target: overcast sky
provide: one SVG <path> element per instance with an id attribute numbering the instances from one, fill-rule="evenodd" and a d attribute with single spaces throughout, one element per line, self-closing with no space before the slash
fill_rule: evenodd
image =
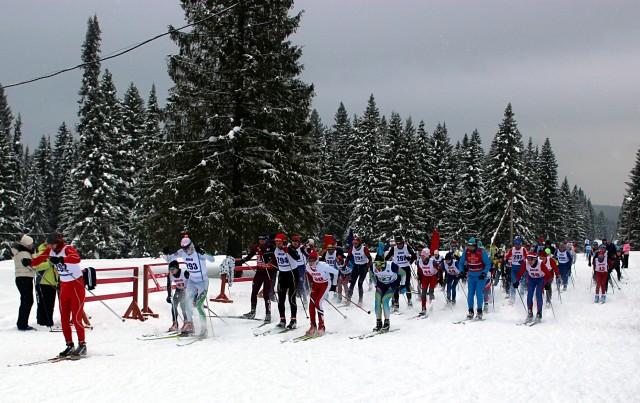
<path id="1" fill-rule="evenodd" d="M 423 119 L 429 132 L 440 122 L 445 122 L 454 143 L 477 127 L 487 149 L 500 124 L 506 105 L 511 101 L 525 144 L 530 136 L 540 146 L 549 137 L 558 160 L 560 181 L 567 175 L 570 184 L 582 187 L 594 204 L 620 205 L 640 140 L 640 1 L 556 0 L 552 1 L 298 0 L 296 10 L 305 9 L 301 27 L 291 40 L 303 46 L 304 80 L 315 85 L 314 106 L 329 127 L 341 101 L 351 116 L 363 113 L 370 94 L 374 94 L 381 113 L 388 117 L 393 110 L 417 123 Z M 0 84 L 7 85 L 78 64 L 88 18 L 96 14 L 102 30 L 102 56 L 106 55 L 164 32 L 169 24 L 179 27 L 185 23 L 178 0 L 1 0 L 0 27 Z M 24 142 L 32 148 L 42 135 L 54 135 L 62 120 L 73 128 L 77 121 L 77 102 L 82 72 L 76 70 L 44 81 L 5 90 L 14 115 L 22 114 Z M 162 105 L 172 83 L 166 72 L 166 57 L 177 49 L 167 36 L 119 58 L 102 64 L 112 72 L 120 97 L 132 81 L 147 99 L 152 83 L 156 84 Z"/>

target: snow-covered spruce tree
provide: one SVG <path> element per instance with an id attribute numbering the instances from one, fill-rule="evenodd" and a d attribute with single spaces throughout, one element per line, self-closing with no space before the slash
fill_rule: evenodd
<path id="1" fill-rule="evenodd" d="M 426 238 L 430 238 L 435 224 L 435 216 L 432 204 L 433 196 L 432 192 L 434 168 L 430 156 L 431 152 L 431 138 L 429 134 L 426 130 L 424 121 L 421 121 L 418 126 L 415 139 L 415 153 L 414 157 L 419 163 L 413 176 L 416 178 L 415 184 L 420 193 L 421 205 L 418 207 L 419 213 L 423 218 L 424 222 L 424 234 L 422 240 L 426 242 Z"/>
<path id="2" fill-rule="evenodd" d="M 13 155 L 15 159 L 15 171 L 13 179 L 15 181 L 14 188 L 18 195 L 24 195 L 26 182 L 28 178 L 24 164 L 24 148 L 22 142 L 22 121 L 21 116 L 19 113 L 13 126 L 13 137 L 12 141 L 13 149 Z M 24 212 L 24 208 L 25 202 L 24 197 L 18 197 L 17 201 L 18 205 L 18 210 Z M 20 227 L 24 228 L 23 222 L 20 222 Z M 22 213 L 19 217 L 23 217 Z"/>
<path id="3" fill-rule="evenodd" d="M 460 149 L 460 159 L 458 165 L 461 171 L 458 180 L 459 185 L 456 188 L 457 209 L 459 212 L 460 221 L 460 226 L 454 235 L 455 238 L 467 238 L 477 234 L 482 225 L 480 212 L 486 199 L 484 182 L 485 160 L 485 156 L 482 147 L 481 138 L 476 128 L 469 139 L 465 133 Z"/>
<path id="4" fill-rule="evenodd" d="M 522 156 L 524 171 L 523 169 L 522 180 L 526 185 L 523 190 L 526 199 L 528 203 L 528 208 L 527 213 L 529 225 L 532 235 L 536 238 L 546 231 L 546 227 L 541 220 L 535 218 L 541 216 L 542 207 L 540 200 L 539 191 L 542 187 L 541 177 L 538 173 L 539 163 L 539 149 L 533 142 L 532 138 L 529 137 L 528 145 Z M 531 242 L 535 239 L 529 239 Z"/>
<path id="5" fill-rule="evenodd" d="M 541 187 L 538 193 L 541 210 L 538 219 L 544 226 L 540 235 L 555 242 L 566 237 L 562 230 L 561 216 L 562 210 L 562 203 L 558 186 L 558 176 L 557 171 L 558 165 L 548 137 L 542 145 L 539 157 L 537 170 L 541 183 Z"/>
<path id="6" fill-rule="evenodd" d="M 25 203 L 24 208 L 24 231 L 36 234 L 42 234 L 50 231 L 49 224 L 47 218 L 45 194 L 43 191 L 45 184 L 45 178 L 41 176 L 42 170 L 46 168 L 46 139 L 43 137 L 38 147 L 34 151 L 33 155 L 28 154 L 28 148 L 25 158 L 25 172 L 29 180 L 25 182 L 24 199 Z M 52 171 L 51 163 L 48 170 Z"/>
<path id="7" fill-rule="evenodd" d="M 524 148 L 521 135 L 517 127 L 511 103 L 505 109 L 503 120 L 492 142 L 488 156 L 486 178 L 486 200 L 482 212 L 483 236 L 488 242 L 498 228 L 501 219 L 513 198 L 514 236 L 518 235 L 526 239 L 532 239 L 533 233 L 530 228 L 529 208 L 528 201 L 525 197 L 525 187 L 529 185 L 523 179 L 523 165 L 522 152 Z M 496 244 L 511 243 L 509 236 L 510 230 L 509 221 L 505 220 L 495 240 Z"/>
<path id="8" fill-rule="evenodd" d="M 587 216 L 588 217 L 586 206 L 586 198 L 582 189 L 574 185 L 572 192 L 572 198 L 573 216 L 575 219 L 575 234 L 572 239 L 580 246 L 584 246 L 584 239 L 591 239 L 588 229 L 589 227 Z"/>
<path id="9" fill-rule="evenodd" d="M 562 238 L 555 239 L 559 242 L 566 241 L 577 241 L 577 236 L 574 212 L 573 199 L 570 186 L 567 177 L 565 177 L 560 187 L 560 198 L 561 202 L 560 209 L 560 218 Z"/>
<path id="10" fill-rule="evenodd" d="M 164 176 L 167 172 L 164 168 L 169 169 L 172 165 L 170 160 L 163 161 L 163 157 L 157 153 L 163 140 L 161 129 L 162 117 L 162 111 L 158 104 L 155 83 L 151 89 L 146 108 L 146 118 L 143 139 L 139 151 L 139 170 L 134 176 L 134 186 L 133 191 L 135 203 L 132 214 L 132 232 L 134 236 L 131 253 L 132 256 L 147 256 L 156 252 L 153 248 L 149 248 L 149 242 L 150 238 L 144 225 L 148 221 L 147 217 L 153 215 L 153 206 L 148 202 L 155 190 L 154 182 L 161 182 L 153 179 L 153 172 Z"/>
<path id="11" fill-rule="evenodd" d="M 432 174 L 432 187 L 431 191 L 433 195 L 431 202 L 436 219 L 435 227 L 437 228 L 441 239 L 446 240 L 452 239 L 457 230 L 455 226 L 456 216 L 459 212 L 454 200 L 455 190 L 455 177 L 453 155 L 453 150 L 447 130 L 446 125 L 438 123 L 436 128 L 431 135 L 431 152 L 430 156 L 433 169 Z"/>
<path id="12" fill-rule="evenodd" d="M 181 51 L 169 57 L 169 74 L 175 85 L 170 91 L 166 112 L 167 144 L 159 151 L 175 165 L 177 171 L 156 184 L 164 190 L 155 192 L 152 200 L 156 215 L 149 216 L 149 233 L 154 236 L 158 247 L 177 241 L 178 230 L 187 229 L 196 241 L 211 249 L 216 248 L 238 257 L 242 250 L 242 240 L 253 241 L 258 232 L 281 230 L 289 232 L 295 229 L 305 233 L 316 233 L 321 217 L 316 195 L 317 182 L 307 154 L 313 148 L 308 119 L 313 88 L 298 78 L 302 70 L 300 62 L 301 48 L 291 44 L 289 38 L 298 27 L 301 15 L 288 16 L 293 6 L 293 1 L 182 1 L 181 3 L 187 22 L 201 21 L 188 32 L 172 31 L 171 36 Z"/>
<path id="13" fill-rule="evenodd" d="M 351 229 L 366 242 L 378 241 L 378 234 L 376 230 L 376 223 L 378 218 L 377 190 L 380 179 L 378 174 L 380 166 L 379 161 L 381 157 L 377 151 L 382 145 L 378 143 L 380 138 L 381 122 L 380 114 L 372 93 L 362 117 L 354 118 L 354 132 L 348 143 L 347 152 L 347 186 L 355 190 L 354 203 L 347 230 Z"/>
<path id="14" fill-rule="evenodd" d="M 38 145 L 35 149 L 31 158 L 32 172 L 37 176 L 39 197 L 42 199 L 39 203 L 42 209 L 31 222 L 37 226 L 42 232 L 49 232 L 54 229 L 51 225 L 52 218 L 50 201 L 59 197 L 59 193 L 57 193 L 53 187 L 54 170 L 53 159 L 53 154 L 49 137 L 42 136 Z M 34 177 L 30 177 L 30 180 L 34 180 Z"/>
<path id="15" fill-rule="evenodd" d="M 56 194 L 51 197 L 48 204 L 50 209 L 49 226 L 52 230 L 59 230 L 61 219 L 61 210 L 62 200 L 60 190 L 69 185 L 71 169 L 74 167 L 75 149 L 74 139 L 65 122 L 63 122 L 58 129 L 55 139 L 53 150 L 53 167 L 52 171 L 53 175 L 51 189 L 57 189 Z"/>
<path id="16" fill-rule="evenodd" d="M 11 129 L 13 118 L 11 110 L 4 92 L 4 88 L 0 84 L 0 154 L 2 157 L 0 160 L 0 259 L 6 259 L 10 258 L 10 245 L 22 230 L 20 227 L 21 215 L 19 208 L 20 204 L 17 199 L 22 196 L 17 193 L 15 177 L 17 166 L 17 158 L 22 158 L 22 156 L 15 156 Z"/>
<path id="17" fill-rule="evenodd" d="M 630 173 L 625 196 L 619 221 L 619 239 L 628 242 L 632 245 L 638 245 L 640 242 L 640 148 L 636 154 L 636 162 Z"/>
<path id="18" fill-rule="evenodd" d="M 347 157 L 346 151 L 346 141 L 350 137 L 353 130 L 344 104 L 341 103 L 334 117 L 334 123 L 332 127 L 326 131 L 327 137 L 326 145 L 327 153 L 326 162 L 327 170 L 324 174 L 323 178 L 329 182 L 322 196 L 322 211 L 325 231 L 329 234 L 334 234 L 337 238 L 341 238 L 347 230 L 347 225 L 351 201 L 348 195 L 344 180 L 347 168 L 344 163 Z"/>

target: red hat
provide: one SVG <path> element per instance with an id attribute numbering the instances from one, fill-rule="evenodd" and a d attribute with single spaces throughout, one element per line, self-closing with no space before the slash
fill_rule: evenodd
<path id="1" fill-rule="evenodd" d="M 298 235 L 294 235 L 292 238 L 292 241 L 298 241 L 298 242 L 300 241 L 300 237 Z"/>
<path id="2" fill-rule="evenodd" d="M 313 252 L 309 253 L 308 259 L 311 261 L 312 260 L 314 261 L 318 259 L 318 253 L 315 251 L 311 251 Z"/>
<path id="3" fill-rule="evenodd" d="M 283 234 L 277 234 L 274 239 L 275 242 L 286 242 L 286 236 Z"/>
<path id="4" fill-rule="evenodd" d="M 356 237 L 353 238 L 353 242 L 357 242 L 360 243 L 360 238 L 356 236 Z"/>
<path id="5" fill-rule="evenodd" d="M 544 238 L 543 237 L 539 237 L 538 240 L 538 242 L 544 243 Z"/>

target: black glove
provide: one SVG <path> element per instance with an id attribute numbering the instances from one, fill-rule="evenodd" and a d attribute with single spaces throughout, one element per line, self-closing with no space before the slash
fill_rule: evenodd
<path id="1" fill-rule="evenodd" d="M 240 261 L 240 265 L 242 265 L 246 263 L 246 260 L 243 258 L 241 258 Z"/>
<path id="2" fill-rule="evenodd" d="M 167 255 L 171 254 L 170 253 L 170 251 L 169 247 L 164 247 L 162 250 L 162 254 Z"/>
<path id="3" fill-rule="evenodd" d="M 166 302 L 170 304 L 172 303 L 172 298 L 173 297 L 169 296 L 166 298 Z"/>
<path id="4" fill-rule="evenodd" d="M 546 289 L 544 290 L 551 291 L 551 283 L 547 283 L 544 288 Z"/>
<path id="5" fill-rule="evenodd" d="M 330 290 L 332 292 L 336 291 L 336 285 L 333 285 L 332 283 Z"/>
<path id="6" fill-rule="evenodd" d="M 60 261 L 61 257 L 51 256 L 50 255 L 49 260 L 50 262 L 55 265 L 62 262 Z"/>
<path id="7" fill-rule="evenodd" d="M 195 245 L 195 251 L 199 254 L 205 254 L 204 250 L 198 245 Z"/>
<path id="8" fill-rule="evenodd" d="M 25 258 L 21 259 L 21 261 L 22 265 L 26 267 L 27 266 L 31 266 L 31 259 L 29 258 Z"/>
<path id="9" fill-rule="evenodd" d="M 519 283 L 521 282 L 517 281 L 514 283 L 513 282 L 513 286 L 516 290 L 519 286 Z"/>
<path id="10" fill-rule="evenodd" d="M 486 273 L 484 272 L 482 272 L 479 277 L 480 280 L 484 280 L 486 277 Z"/>

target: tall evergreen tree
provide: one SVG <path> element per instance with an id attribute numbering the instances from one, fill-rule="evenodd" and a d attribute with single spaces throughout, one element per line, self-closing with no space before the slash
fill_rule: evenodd
<path id="1" fill-rule="evenodd" d="M 180 230 L 189 230 L 195 240 L 211 248 L 217 247 L 234 256 L 240 256 L 243 239 L 253 239 L 257 232 L 278 230 L 314 233 L 319 229 L 320 212 L 315 192 L 317 182 L 306 153 L 313 148 L 309 125 L 306 121 L 309 114 L 313 87 L 302 82 L 298 77 L 302 70 L 300 48 L 291 44 L 289 38 L 299 26 L 301 14 L 287 15 L 294 5 L 292 1 L 249 1 L 240 3 L 230 0 L 216 2 L 183 0 L 181 4 L 188 22 L 201 21 L 186 33 L 173 30 L 171 36 L 181 51 L 169 58 L 169 74 L 175 84 L 171 90 L 166 112 L 167 144 L 159 151 L 177 167 L 177 173 L 156 184 L 164 188 L 153 195 L 153 203 L 159 207 L 146 225 L 159 247 L 175 239 Z M 269 29 L 265 29 L 264 22 L 269 21 Z M 217 18 L 203 19 L 213 15 Z"/>
<path id="2" fill-rule="evenodd" d="M 455 203 L 455 177 L 453 155 L 453 147 L 451 144 L 446 125 L 438 123 L 436 128 L 431 135 L 431 164 L 433 168 L 432 179 L 433 186 L 431 190 L 433 197 L 431 201 L 436 221 L 436 227 L 442 239 L 451 239 L 457 231 L 455 225 L 457 210 Z"/>
<path id="3" fill-rule="evenodd" d="M 547 238 L 555 241 L 564 238 L 565 234 L 563 233 L 561 219 L 562 205 L 560 193 L 558 186 L 558 176 L 557 171 L 558 165 L 548 137 L 546 138 L 541 150 L 538 163 L 538 175 L 541 181 L 541 187 L 537 193 L 541 207 L 539 219 L 543 226 L 541 235 Z"/>
<path id="4" fill-rule="evenodd" d="M 56 136 L 53 151 L 53 177 L 51 187 L 52 189 L 58 189 L 58 193 L 51 198 L 48 202 L 51 213 L 49 225 L 52 230 L 60 231 L 60 227 L 62 220 L 62 201 L 60 196 L 59 189 L 63 189 L 69 185 L 71 171 L 74 166 L 75 160 L 74 150 L 75 146 L 73 136 L 64 121 L 59 127 Z"/>
<path id="5" fill-rule="evenodd" d="M 557 239 L 559 241 L 564 241 L 577 240 L 576 223 L 576 219 L 574 215 L 575 209 L 573 203 L 573 199 L 570 185 L 566 177 L 565 177 L 560 187 L 560 194 L 561 206 L 560 206 L 561 238 Z"/>
<path id="6" fill-rule="evenodd" d="M 0 238 L 2 241 L 0 244 L 0 259 L 6 259 L 10 257 L 10 245 L 12 241 L 21 231 L 20 224 L 21 218 L 19 198 L 14 177 L 17 169 L 17 159 L 23 157 L 15 155 L 11 129 L 13 118 L 11 110 L 4 92 L 4 88 L 0 84 L 0 157 L 0 191 Z"/>
<path id="7" fill-rule="evenodd" d="M 416 133 L 415 143 L 416 153 L 415 157 L 418 163 L 414 177 L 419 178 L 415 184 L 420 194 L 420 200 L 422 200 L 422 204 L 418 209 L 421 216 L 425 218 L 424 225 L 424 233 L 423 237 L 426 241 L 427 236 L 431 236 L 435 223 L 435 215 L 431 202 L 433 198 L 432 190 L 434 186 L 433 173 L 434 175 L 434 168 L 431 157 L 432 152 L 431 145 L 432 144 L 431 137 L 426 130 L 424 121 L 420 121 Z"/>
<path id="8" fill-rule="evenodd" d="M 45 232 L 49 232 L 54 229 L 51 226 L 52 219 L 51 214 L 51 208 L 50 201 L 60 196 L 53 187 L 54 168 L 53 163 L 53 155 L 50 140 L 47 136 L 42 136 L 38 145 L 34 150 L 31 160 L 31 172 L 36 177 L 30 177 L 29 181 L 36 180 L 38 185 L 37 190 L 40 194 L 41 201 L 37 202 L 38 208 L 41 204 L 43 210 L 41 215 L 35 215 L 35 221 L 32 221 L 37 227 Z"/>
<path id="9" fill-rule="evenodd" d="M 623 240 L 637 246 L 640 242 L 640 148 L 636 154 L 636 159 L 635 164 L 630 173 L 629 180 L 626 184 L 627 186 L 626 193 L 623 204 L 621 216 L 619 220 L 619 239 Z"/>
<path id="10" fill-rule="evenodd" d="M 501 124 L 492 142 L 488 157 L 487 166 L 487 193 L 485 205 L 482 211 L 483 217 L 483 233 L 487 240 L 491 238 L 499 226 L 501 220 L 512 200 L 513 202 L 513 214 L 514 236 L 518 235 L 526 239 L 530 239 L 534 236 L 529 226 L 531 221 L 527 213 L 529 208 L 528 201 L 525 197 L 525 189 L 527 185 L 522 179 L 522 175 L 524 168 L 521 154 L 524 147 L 521 134 L 518 130 L 511 104 L 508 104 Z M 501 243 L 511 243 L 509 236 L 509 221 L 505 220 L 495 240 L 496 244 Z"/>
<path id="11" fill-rule="evenodd" d="M 469 139 L 465 133 L 460 149 L 460 161 L 459 166 L 461 170 L 459 180 L 459 184 L 456 188 L 456 195 L 454 199 L 458 201 L 459 215 L 462 218 L 459 224 L 458 231 L 454 236 L 459 239 L 460 236 L 469 237 L 477 234 L 478 229 L 483 225 L 479 213 L 482 209 L 486 197 L 484 184 L 485 156 L 482 147 L 481 138 L 476 128 Z"/>

